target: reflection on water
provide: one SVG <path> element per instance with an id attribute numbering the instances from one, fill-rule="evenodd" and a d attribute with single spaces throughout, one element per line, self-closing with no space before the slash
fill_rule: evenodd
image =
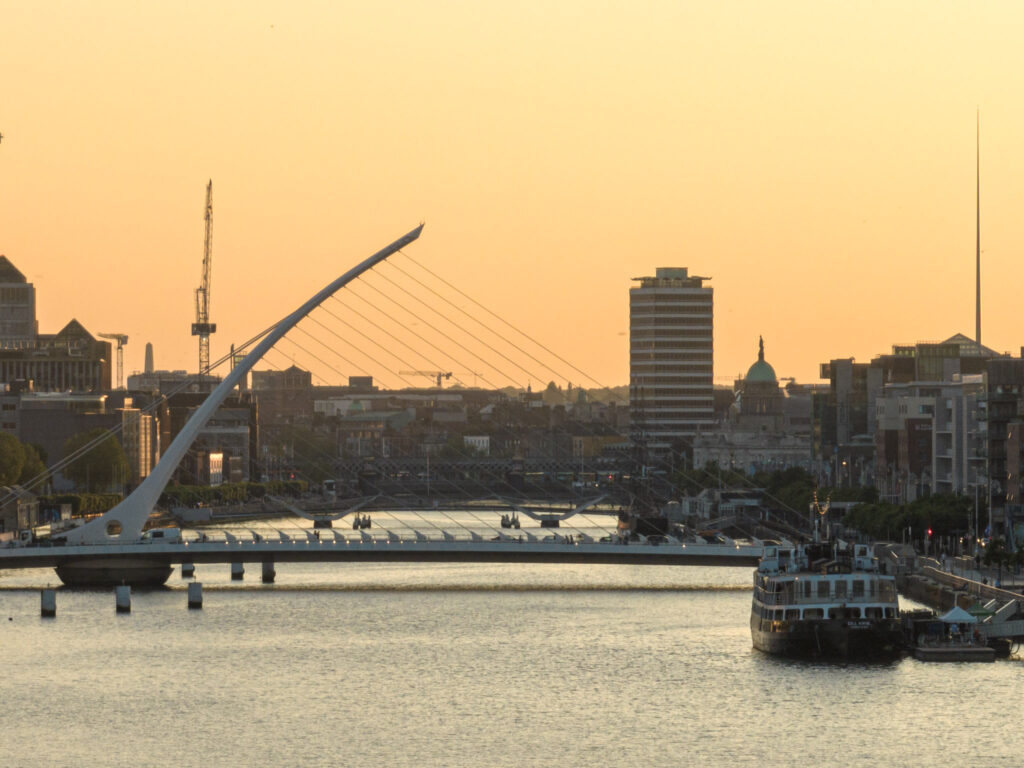
<path id="1" fill-rule="evenodd" d="M 748 625 L 750 569 L 634 566 L 427 564 L 279 564 L 277 585 L 258 585 L 258 568 L 240 588 L 224 566 L 199 566 L 196 574 L 208 587 L 203 611 L 187 611 L 180 577 L 172 576 L 172 589 L 135 593 L 130 615 L 116 615 L 111 592 L 61 591 L 57 619 L 40 619 L 38 590 L 9 588 L 0 592 L 5 671 L 4 765 L 65 765 L 634 766 L 917 765 L 931 762 L 945 766 L 1017 764 L 1024 740 L 1015 726 L 1017 661 L 983 665 L 919 663 L 911 659 L 880 666 L 803 663 L 776 659 L 751 649 Z M 41 572 L 0 576 L 8 587 L 53 577 Z"/>

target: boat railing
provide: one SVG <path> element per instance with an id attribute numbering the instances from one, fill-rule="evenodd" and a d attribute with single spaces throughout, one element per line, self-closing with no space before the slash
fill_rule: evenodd
<path id="1" fill-rule="evenodd" d="M 759 588 L 756 590 L 758 600 L 768 606 L 804 605 L 839 602 L 849 604 L 882 603 L 895 602 L 897 598 L 895 587 L 890 590 L 884 589 L 878 590 L 875 594 L 853 595 L 839 595 L 832 593 L 820 596 L 815 593 L 809 596 L 789 591 L 771 593 Z"/>

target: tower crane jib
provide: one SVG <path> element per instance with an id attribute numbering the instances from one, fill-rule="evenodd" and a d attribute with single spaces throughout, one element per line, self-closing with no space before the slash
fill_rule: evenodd
<path id="1" fill-rule="evenodd" d="M 192 325 L 192 335 L 199 337 L 199 374 L 203 375 L 209 372 L 210 363 L 209 336 L 216 331 L 216 324 L 210 322 L 210 308 L 212 261 L 212 180 L 209 180 L 206 191 L 206 200 L 204 217 L 205 225 L 204 250 L 201 284 L 196 290 L 196 320 Z"/>

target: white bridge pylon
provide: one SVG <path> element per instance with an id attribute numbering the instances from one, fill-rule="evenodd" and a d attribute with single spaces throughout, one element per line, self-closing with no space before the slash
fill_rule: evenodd
<path id="1" fill-rule="evenodd" d="M 84 525 L 53 537 L 64 540 L 69 544 L 122 544 L 138 541 L 145 525 L 168 481 L 202 428 L 234 388 L 271 347 L 321 303 L 354 279 L 419 238 L 424 225 L 420 225 L 408 233 L 368 258 L 326 286 L 275 326 L 218 385 L 186 423 L 148 477 L 128 496 L 102 516 Z"/>

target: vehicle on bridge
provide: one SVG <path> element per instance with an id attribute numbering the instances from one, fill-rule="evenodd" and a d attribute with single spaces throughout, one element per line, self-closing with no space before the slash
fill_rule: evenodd
<path id="1" fill-rule="evenodd" d="M 143 543 L 162 542 L 160 543 L 177 544 L 182 542 L 182 532 L 180 528 L 175 527 L 155 528 L 144 531 L 140 539 Z"/>

